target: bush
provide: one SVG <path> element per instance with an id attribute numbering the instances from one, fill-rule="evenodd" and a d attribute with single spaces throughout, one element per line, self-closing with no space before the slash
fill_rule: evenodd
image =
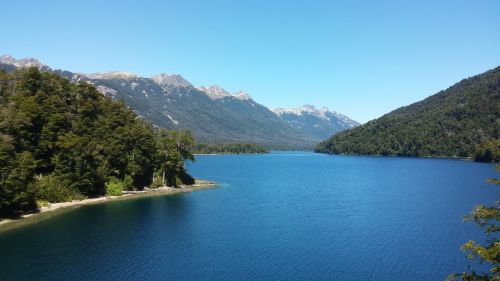
<path id="1" fill-rule="evenodd" d="M 158 175 L 156 175 L 153 179 L 152 184 L 151 182 L 150 188 L 157 188 L 163 186 L 163 182 L 162 175 L 160 174 Z"/>
<path id="2" fill-rule="evenodd" d="M 35 196 L 37 200 L 44 200 L 53 203 L 84 199 L 86 197 L 82 195 L 76 190 L 72 189 L 63 181 L 59 180 L 55 175 L 49 174 L 49 175 L 38 177 L 35 181 L 31 187 Z"/>
<path id="3" fill-rule="evenodd" d="M 130 175 L 126 175 L 123 180 L 123 184 L 124 190 L 133 190 L 134 188 L 133 179 Z"/>
<path id="4" fill-rule="evenodd" d="M 125 180 L 122 181 L 116 178 L 112 178 L 106 185 L 106 195 L 109 196 L 119 196 L 123 193 L 121 192 L 126 189 L 126 184 Z"/>
<path id="5" fill-rule="evenodd" d="M 37 208 L 39 209 L 43 207 L 49 206 L 50 204 L 50 202 L 46 200 L 36 200 Z"/>

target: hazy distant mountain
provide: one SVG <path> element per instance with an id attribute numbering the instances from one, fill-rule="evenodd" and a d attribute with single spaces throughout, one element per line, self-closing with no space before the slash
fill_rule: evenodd
<path id="1" fill-rule="evenodd" d="M 10 72 L 19 67 L 36 66 L 43 70 L 55 72 L 73 82 L 86 81 L 96 86 L 101 93 L 114 99 L 123 100 L 127 106 L 131 107 L 140 115 L 151 121 L 154 125 L 171 129 L 178 129 L 187 128 L 192 130 L 199 141 L 215 143 L 228 142 L 245 142 L 261 144 L 275 148 L 310 148 L 324 138 L 303 128 L 298 128 L 264 106 L 254 101 L 248 93 L 240 92 L 232 94 L 218 86 L 202 87 L 195 87 L 180 75 L 159 74 L 150 78 L 141 77 L 132 73 L 116 71 L 103 73 L 84 74 L 61 70 L 55 70 L 34 59 L 28 59 L 16 60 L 9 56 L 1 56 L 0 61 L 0 68 Z"/>
<path id="2" fill-rule="evenodd" d="M 500 139 L 500 66 L 484 73 L 465 79 L 446 89 L 421 101 L 397 109 L 377 119 L 370 121 L 363 125 L 337 134 L 317 146 L 315 151 L 336 154 L 369 154 L 411 156 L 454 156 L 465 157 L 470 156 L 478 144 Z"/>
<path id="3" fill-rule="evenodd" d="M 325 139 L 338 132 L 341 131 L 352 128 L 359 125 L 359 123 L 342 114 L 332 111 L 325 107 L 319 108 L 319 109 L 311 105 L 305 105 L 299 108 L 275 108 L 273 111 L 292 126 L 308 135 L 314 136 L 320 138 Z"/>

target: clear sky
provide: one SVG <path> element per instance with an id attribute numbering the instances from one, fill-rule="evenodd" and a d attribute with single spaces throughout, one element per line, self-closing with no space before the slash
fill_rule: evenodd
<path id="1" fill-rule="evenodd" d="M 309 104 L 329 107 L 362 122 L 378 117 L 396 108 L 422 99 L 463 79 L 500 65 L 500 0 L 401 1 L 262 1 L 258 0 L 238 1 L 192 1 L 188 0 L 168 1 L 50 1 L 0 1 L 0 54 L 9 54 L 17 58 L 34 57 L 53 67 L 86 73 L 119 70 L 133 72 L 147 77 L 160 73 L 179 73 L 195 85 L 219 85 L 232 92 L 243 90 L 251 94 L 256 101 L 269 107 L 293 107 Z"/>

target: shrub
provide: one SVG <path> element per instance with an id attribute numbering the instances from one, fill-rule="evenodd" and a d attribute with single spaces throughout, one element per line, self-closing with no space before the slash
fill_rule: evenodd
<path id="1" fill-rule="evenodd" d="M 122 182 L 123 182 L 123 186 L 124 190 L 132 190 L 134 189 L 133 178 L 129 175 L 125 175 L 125 176 Z"/>
<path id="2" fill-rule="evenodd" d="M 36 199 L 40 200 L 44 200 L 52 203 L 69 201 L 74 200 L 80 200 L 86 198 L 76 190 L 72 189 L 63 181 L 62 181 L 55 176 L 51 174 L 45 176 L 37 177 L 35 181 L 31 187 L 35 195 Z"/>
<path id="3" fill-rule="evenodd" d="M 150 188 L 157 188 L 163 186 L 163 180 L 161 175 L 159 174 L 160 175 L 156 175 L 153 179 L 152 184 L 151 182 Z"/>
<path id="4" fill-rule="evenodd" d="M 116 178 L 111 178 L 111 179 L 106 185 L 106 195 L 109 196 L 119 196 L 121 195 L 123 190 L 125 190 L 126 186 L 125 180 L 123 181 L 120 180 Z"/>
<path id="5" fill-rule="evenodd" d="M 46 200 L 36 200 L 37 208 L 39 208 L 39 209 L 43 207 L 49 206 L 50 202 Z"/>

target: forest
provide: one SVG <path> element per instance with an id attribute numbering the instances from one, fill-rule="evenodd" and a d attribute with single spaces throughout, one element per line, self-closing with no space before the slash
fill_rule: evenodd
<path id="1" fill-rule="evenodd" d="M 464 80 L 424 100 L 396 110 L 356 128 L 338 133 L 327 140 L 318 144 L 315 149 L 316 152 L 335 154 L 377 155 L 418 156 L 468 157 L 483 161 L 498 161 L 500 153 L 500 66 L 482 74 Z"/>
<path id="2" fill-rule="evenodd" d="M 194 180 L 187 172 L 184 166 L 185 160 L 195 161 L 191 149 L 194 144 L 194 139 L 189 131 L 169 131 L 162 129 L 155 129 L 120 102 L 111 100 L 98 92 L 94 86 L 88 83 L 71 83 L 58 75 L 47 72 L 41 72 L 36 68 L 29 68 L 7 73 L 0 71 L 0 217 L 13 217 L 36 210 L 39 202 L 59 202 L 99 196 L 120 194 L 122 190 L 140 190 L 146 187 L 155 187 L 165 185 L 177 187 L 181 184 L 193 184 Z"/>
<path id="3" fill-rule="evenodd" d="M 193 146 L 193 153 L 198 154 L 252 154 L 269 153 L 268 149 L 261 145 L 256 144 L 240 143 L 232 143 L 214 144 L 200 143 Z"/>

